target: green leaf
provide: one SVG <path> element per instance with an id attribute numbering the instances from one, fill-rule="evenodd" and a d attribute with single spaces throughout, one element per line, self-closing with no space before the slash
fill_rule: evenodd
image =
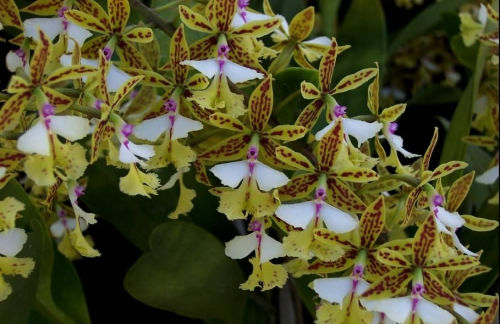
<path id="1" fill-rule="evenodd" d="M 325 36 L 330 37 L 337 34 L 338 22 L 338 11 L 340 7 L 341 0 L 319 0 L 321 30 L 321 34 Z"/>
<path id="2" fill-rule="evenodd" d="M 26 318 L 26 320 L 31 312 L 34 301 L 37 312 L 54 322 L 61 323 L 75 323 L 75 321 L 58 306 L 53 299 L 51 286 L 52 282 L 52 274 L 54 263 L 54 248 L 48 228 L 22 187 L 15 180 L 11 180 L 4 188 L 1 192 L 0 200 L 7 196 L 11 196 L 24 203 L 25 208 L 21 213 L 23 216 L 18 226 L 30 228 L 29 239 L 24 251 L 20 255 L 26 254 L 26 256 L 33 257 L 35 264 L 35 269 L 30 276 L 28 281 L 34 280 L 37 288 L 33 289 L 32 283 L 22 283 L 15 280 L 13 283 L 22 285 L 20 292 L 14 292 L 23 296 L 13 295 L 16 300 L 24 300 L 29 307 L 25 307 L 22 303 L 18 303 L 14 306 L 10 304 L 5 302 L 0 303 L 0 316 Z M 33 300 L 32 292 L 35 292 L 35 300 Z M 2 312 L 2 307 L 10 307 L 11 308 L 4 308 Z M 4 320 L 0 317 L 0 323 Z M 19 287 L 13 286 L 14 290 Z"/>
<path id="3" fill-rule="evenodd" d="M 298 294 L 304 305 L 311 315 L 314 316 L 316 312 L 316 307 L 315 303 L 313 299 L 316 295 L 314 291 L 308 286 L 313 280 L 317 278 L 317 276 L 311 275 L 307 275 L 297 278 L 293 278 L 294 283 Z"/>
<path id="4" fill-rule="evenodd" d="M 246 293 L 238 289 L 238 285 L 243 281 L 243 276 L 237 262 L 225 256 L 223 244 L 211 234 L 198 226 L 180 221 L 163 223 L 155 229 L 150 238 L 150 251 L 141 256 L 126 274 L 124 282 L 125 289 L 136 299 L 152 307 L 170 311 L 183 316 L 214 321 L 233 322 L 241 322 L 246 304 Z"/>
<path id="5" fill-rule="evenodd" d="M 87 173 L 90 180 L 85 195 L 80 198 L 88 207 L 100 217 L 111 224 L 128 240 L 143 251 L 148 251 L 148 239 L 155 227 L 166 221 L 169 214 L 175 209 L 179 195 L 179 187 L 178 183 L 171 189 L 158 192 L 158 195 L 150 198 L 139 196 L 129 196 L 121 192 L 118 185 L 120 177 L 126 175 L 126 170 L 117 169 L 111 166 L 106 166 L 104 161 L 100 160 L 88 168 Z M 206 187 L 197 183 L 194 179 L 193 171 L 185 175 L 185 183 L 188 188 L 193 188 L 198 196 L 193 200 L 193 209 L 187 219 L 203 227 L 222 239 L 229 239 L 234 230 L 224 216 L 216 211 L 218 204 L 218 199 L 207 192 Z M 160 178 L 164 184 L 173 172 L 173 167 L 161 170 Z"/>
<path id="6" fill-rule="evenodd" d="M 446 136 L 440 160 L 440 164 L 448 161 L 457 160 L 463 160 L 465 157 L 466 147 L 466 143 L 462 141 L 463 137 L 469 134 L 472 115 L 473 101 L 472 99 L 473 95 L 473 79 L 471 79 L 462 95 L 462 96 L 454 113 Z M 444 179 L 450 182 L 452 180 L 447 180 L 450 176 Z"/>
<path id="7" fill-rule="evenodd" d="M 351 45 L 352 47 L 338 56 L 336 66 L 333 75 L 333 81 L 332 85 L 334 85 L 342 78 L 349 74 L 353 73 L 364 68 L 375 67 L 375 62 L 383 63 L 386 57 L 387 41 L 387 35 L 384 12 L 381 4 L 379 0 L 353 0 L 345 16 L 337 37 L 337 39 L 340 45 Z M 367 112 L 367 89 L 369 82 L 354 90 L 334 96 L 339 103 L 348 107 L 347 115 L 352 116 L 356 116 Z"/>
<path id="8" fill-rule="evenodd" d="M 474 46 L 466 47 L 463 42 L 461 35 L 457 34 L 452 37 L 450 43 L 451 48 L 453 52 L 460 62 L 466 66 L 469 70 L 474 70 L 476 61 L 476 57 L 478 49 L 479 43 L 474 44 Z"/>
<path id="9" fill-rule="evenodd" d="M 437 2 L 429 6 L 422 11 L 401 30 L 393 40 L 389 46 L 387 58 L 389 58 L 397 51 L 411 40 L 428 31 L 440 23 L 443 14 L 447 12 L 455 12 L 460 5 L 466 1 L 464 0 L 442 0 L 444 1 Z"/>
<path id="10" fill-rule="evenodd" d="M 303 99 L 300 90 L 300 85 L 303 80 L 318 85 L 318 74 L 316 70 L 294 67 L 290 67 L 276 74 L 274 77 L 273 87 L 275 107 L 273 113 L 277 120 L 280 124 L 293 124 L 300 113 L 307 105 L 311 101 Z"/>
<path id="11" fill-rule="evenodd" d="M 58 306 L 60 307 L 78 323 L 91 323 L 87 307 L 87 304 L 79 276 L 72 262 L 60 253 L 57 250 L 54 255 L 54 268 L 52 274 L 52 290 L 54 299 Z"/>

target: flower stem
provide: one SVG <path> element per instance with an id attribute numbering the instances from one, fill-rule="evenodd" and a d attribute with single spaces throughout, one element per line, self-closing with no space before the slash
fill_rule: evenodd
<path id="1" fill-rule="evenodd" d="M 142 16 L 145 21 L 162 30 L 171 37 L 175 31 L 175 27 L 172 23 L 167 21 L 160 16 L 156 11 L 148 7 L 139 0 L 129 0 L 130 5 L 135 10 Z"/>

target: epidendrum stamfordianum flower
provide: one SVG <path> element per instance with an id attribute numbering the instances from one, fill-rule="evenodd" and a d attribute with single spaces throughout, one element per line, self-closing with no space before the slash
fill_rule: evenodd
<path id="1" fill-rule="evenodd" d="M 464 279 L 489 271 L 480 261 L 482 252 L 468 246 L 462 228 L 479 232 L 494 230 L 499 222 L 458 212 L 474 181 L 474 170 L 447 184 L 445 177 L 468 166 L 462 161 L 445 162 L 430 171 L 431 157 L 437 142 L 437 129 L 423 157 L 407 165 L 406 160 L 421 157 L 404 149 L 397 122 L 407 108 L 404 102 L 379 110 L 379 67 L 369 67 L 345 76 L 332 88 L 332 77 L 338 58 L 350 45 L 339 46 L 336 38 L 314 37 L 315 7 L 304 8 L 288 23 L 283 16 L 274 13 L 268 0 L 263 0 L 263 14 L 249 7 L 249 0 L 212 0 L 197 4 L 196 9 L 178 6 L 181 24 L 175 28 L 166 28 L 172 37 L 165 47 L 151 28 L 130 24 L 130 6 L 127 0 L 108 0 L 106 10 L 93 0 L 58 1 L 40 0 L 21 10 L 35 16 L 22 20 L 14 1 L 7 0 L 0 9 L 0 22 L 23 32 L 11 41 L 20 47 L 7 55 L 7 64 L 12 72 L 0 112 L 0 191 L 9 181 L 21 183 L 36 208 L 43 213 L 59 251 L 69 259 L 100 256 L 91 238 L 82 233 L 99 220 L 80 199 L 92 177 L 86 178 L 86 167 L 102 158 L 107 166 L 126 169 L 117 186 L 125 194 L 149 197 L 180 184 L 176 208 L 164 217 L 175 219 L 191 212 L 198 189 L 187 188 L 183 180 L 193 174 L 219 201 L 217 210 L 231 221 L 241 222 L 238 235 L 226 243 L 225 254 L 232 259 L 248 258 L 253 270 L 239 288 L 247 290 L 267 290 L 284 286 L 290 276 L 315 275 L 309 286 L 318 296 L 317 323 L 454 323 L 459 316 L 471 323 L 490 323 L 498 308 L 498 297 L 460 291 Z M 10 196 L 0 201 L 0 301 L 8 297 L 12 289 L 3 276 L 28 276 L 35 266 L 31 257 L 17 257 L 29 235 L 16 221 L 25 204 Z M 314 70 L 317 59 L 318 84 L 302 81 L 295 91 L 311 102 L 294 116 L 295 125 L 282 125 L 275 105 L 274 74 L 287 68 L 292 58 L 300 66 Z M 473 127 L 482 134 L 468 136 L 463 140 L 497 153 L 486 170 L 475 181 L 489 185 L 498 179 L 498 112 L 497 95 L 479 88 L 488 95 L 488 109 L 475 113 Z M 483 32 L 483 25 L 462 14 L 461 30 L 467 45 L 478 39 L 490 48 L 494 66 L 496 34 Z M 336 99 L 368 82 L 368 115 L 356 116 Z M 209 35 L 189 43 L 184 27 Z M 489 4 L 482 9 L 494 23 L 499 17 Z M 275 45 L 267 47 L 261 38 L 268 34 Z M 326 123 L 319 118 L 324 109 Z M 162 60 L 168 50 L 167 63 Z"/>

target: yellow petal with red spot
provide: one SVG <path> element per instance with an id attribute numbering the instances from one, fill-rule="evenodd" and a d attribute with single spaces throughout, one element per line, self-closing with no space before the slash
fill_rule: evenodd
<path id="1" fill-rule="evenodd" d="M 370 84 L 368 88 L 368 107 L 370 111 L 373 115 L 378 115 L 379 107 L 379 68 L 378 63 L 375 63 L 377 67 L 376 68 L 376 75 L 374 79 Z"/>
<path id="2" fill-rule="evenodd" d="M 244 124 L 237 119 L 228 114 L 220 113 L 221 112 L 218 112 L 211 114 L 209 118 L 210 123 L 219 128 L 225 129 L 237 132 L 247 132 L 249 131 Z"/>
<path id="3" fill-rule="evenodd" d="M 301 84 L 301 93 L 303 98 L 306 99 L 316 99 L 320 97 L 320 90 L 317 89 L 316 86 L 311 83 L 304 81 L 302 81 Z"/>
<path id="4" fill-rule="evenodd" d="M 3 25 L 8 26 L 12 26 L 17 28 L 21 30 L 23 29 L 23 23 L 20 16 L 19 11 L 16 4 L 14 0 L 2 0 L 0 3 L 0 20 Z"/>
<path id="5" fill-rule="evenodd" d="M 435 169 L 433 171 L 430 178 L 426 181 L 428 182 L 441 178 L 450 174 L 458 170 L 464 169 L 464 168 L 468 166 L 468 164 L 464 162 L 460 161 L 450 161 L 445 163 L 444 163 L 439 166 Z"/>
<path id="6" fill-rule="evenodd" d="M 270 75 L 260 83 L 252 93 L 250 97 L 248 105 L 249 109 L 249 119 L 251 127 L 255 131 L 262 131 L 267 124 L 272 112 L 273 104 L 273 99 L 272 76 Z"/>
<path id="7" fill-rule="evenodd" d="M 106 34 L 106 33 L 110 32 L 109 27 L 105 24 L 103 24 L 101 20 L 97 17 L 79 10 L 72 9 L 68 10 L 64 13 L 66 19 L 75 24 L 81 27 L 91 31 L 102 33 Z"/>
<path id="8" fill-rule="evenodd" d="M 410 267 L 410 263 L 401 253 L 385 248 L 383 248 L 377 251 L 377 260 L 382 263 L 383 263 L 392 267 L 405 268 L 406 268 Z"/>
<path id="9" fill-rule="evenodd" d="M 265 134 L 270 137 L 277 140 L 289 141 L 293 141 L 302 138 L 306 134 L 307 130 L 305 127 L 296 125 L 278 125 L 269 130 L 266 131 Z"/>
<path id="10" fill-rule="evenodd" d="M 454 303 L 456 299 L 452 292 L 433 274 L 429 271 L 423 271 L 423 283 L 424 287 L 423 297 L 428 300 L 440 305 L 450 306 Z"/>
<path id="11" fill-rule="evenodd" d="M 310 103 L 304 108 L 295 122 L 295 125 L 299 125 L 311 129 L 317 121 L 320 115 L 320 113 L 323 108 L 324 101 L 319 97 Z"/>
<path id="12" fill-rule="evenodd" d="M 193 11 L 184 5 L 179 5 L 179 14 L 182 21 L 187 27 L 191 29 L 196 31 L 208 33 L 212 33 L 213 31 L 212 27 L 207 19 L 201 15 Z"/>
<path id="13" fill-rule="evenodd" d="M 347 168 L 343 168 L 338 171 L 329 173 L 329 176 L 335 177 L 340 179 L 344 181 L 359 183 L 363 183 L 376 180 L 379 178 L 378 174 L 374 171 L 370 169 L 366 168 L 356 167 L 349 167 Z"/>
<path id="14" fill-rule="evenodd" d="M 217 161 L 222 161 L 235 160 L 240 159 L 245 156 L 246 152 L 246 148 L 250 140 L 250 135 L 246 134 L 238 134 L 219 142 L 209 149 L 198 156 L 198 158 L 202 160 Z"/>
<path id="15" fill-rule="evenodd" d="M 153 37 L 153 32 L 150 28 L 144 27 L 136 27 L 123 35 L 123 38 L 128 41 L 138 43 L 149 43 L 153 41 L 154 35 Z"/>
<path id="16" fill-rule="evenodd" d="M 385 222 L 385 204 L 383 196 L 379 196 L 376 200 L 371 203 L 364 211 L 360 220 L 360 242 L 361 246 L 369 248 L 373 246 L 384 228 Z"/>
<path id="17" fill-rule="evenodd" d="M 182 23 L 176 30 L 172 36 L 170 43 L 170 63 L 172 67 L 173 71 L 173 75 L 177 84 L 183 84 L 186 80 L 189 69 L 189 67 L 185 65 L 180 64 L 182 61 L 190 59 L 189 47 L 187 43 L 184 31 L 184 26 Z"/>
<path id="18" fill-rule="evenodd" d="M 240 27 L 233 30 L 230 33 L 231 36 L 240 37 L 261 37 L 267 35 L 280 26 L 281 22 L 280 18 L 272 18 L 272 19 L 253 21 L 246 23 Z"/>
<path id="19" fill-rule="evenodd" d="M 301 199 L 307 197 L 309 193 L 313 191 L 318 181 L 318 175 L 311 173 L 306 173 L 294 177 L 285 185 L 279 188 L 280 199 L 284 201 L 289 200 Z"/>
<path id="20" fill-rule="evenodd" d="M 355 73 L 349 75 L 340 80 L 333 90 L 328 93 L 332 94 L 336 94 L 345 92 L 356 88 L 360 86 L 374 77 L 377 73 L 377 68 L 367 68 L 359 71 Z"/>
<path id="21" fill-rule="evenodd" d="M 405 112 L 406 108 L 406 104 L 397 104 L 390 107 L 386 108 L 385 108 L 379 116 L 380 121 L 385 122 L 392 122 L 396 120 Z"/>
<path id="22" fill-rule="evenodd" d="M 439 242 L 438 230 L 436 225 L 435 216 L 432 214 L 427 217 L 427 218 L 420 226 L 417 231 L 414 238 L 413 245 L 413 252 L 412 259 L 415 266 L 427 264 L 430 257 L 433 251 L 437 246 Z"/>
<path id="23" fill-rule="evenodd" d="M 130 14 L 130 6 L 128 0 L 108 0 L 107 3 L 108 12 L 108 16 L 110 21 L 113 32 L 118 33 L 122 32 L 125 28 L 129 18 Z"/>
<path id="24" fill-rule="evenodd" d="M 117 52 L 121 62 L 127 63 L 130 67 L 147 70 L 152 70 L 149 64 L 142 54 L 136 49 L 136 47 L 129 42 L 121 38 L 117 43 Z"/>
<path id="25" fill-rule="evenodd" d="M 341 122 L 337 122 L 334 127 L 323 136 L 319 143 L 318 152 L 318 161 L 320 170 L 325 172 L 329 172 L 334 165 L 334 163 L 340 151 L 340 148 L 343 144 L 344 136 L 342 124 Z"/>
<path id="26" fill-rule="evenodd" d="M 214 30 L 218 30 L 220 32 L 224 32 L 228 31 L 234 15 L 235 15 L 238 9 L 237 4 L 237 0 L 210 0 L 207 4 L 205 8 L 205 15 L 210 23 Z"/>
<path id="27" fill-rule="evenodd" d="M 438 139 L 438 128 L 436 127 L 435 126 L 433 136 L 429 145 L 422 159 L 422 163 L 420 169 L 421 174 L 428 170 L 428 169 L 432 155 L 434 149 Z"/>
<path id="28" fill-rule="evenodd" d="M 309 160 L 304 155 L 300 154 L 285 146 L 281 146 L 276 149 L 276 157 L 283 162 L 295 169 L 307 171 L 313 171 L 316 169 Z"/>
<path id="29" fill-rule="evenodd" d="M 21 11 L 41 16 L 50 16 L 57 15 L 58 11 L 63 5 L 64 0 L 36 0 L 27 6 L 21 9 Z"/>
<path id="30" fill-rule="evenodd" d="M 7 88 L 7 92 L 13 94 L 28 91 L 32 90 L 31 89 L 31 85 L 24 79 L 16 75 L 12 75 L 9 81 L 8 87 Z"/>
<path id="31" fill-rule="evenodd" d="M 354 193 L 352 189 L 341 181 L 332 177 L 327 180 L 327 185 L 328 189 L 327 194 L 327 199 L 330 204 L 343 210 L 349 212 L 353 212 L 355 213 L 364 211 L 366 208 L 366 206 L 362 200 Z"/>
<path id="32" fill-rule="evenodd" d="M 301 41 L 307 38 L 310 34 L 314 26 L 315 14 L 314 7 L 310 6 L 296 14 L 290 23 L 289 27 L 289 31 L 290 37 L 294 38 L 297 41 Z"/>
<path id="33" fill-rule="evenodd" d="M 326 53 L 321 60 L 318 70 L 319 75 L 320 87 L 322 92 L 326 92 L 330 90 L 330 87 L 334 69 L 335 69 L 336 60 L 338 52 L 338 45 L 336 39 L 332 38 L 331 44 Z"/>
<path id="34" fill-rule="evenodd" d="M 474 231 L 482 232 L 485 231 L 489 231 L 493 230 L 498 227 L 498 221 L 490 219 L 484 218 L 475 217 L 471 215 L 461 215 L 461 217 L 465 220 L 465 224 L 464 226 Z"/>
<path id="35" fill-rule="evenodd" d="M 89 66 L 81 65 L 75 65 L 67 67 L 62 67 L 58 69 L 49 75 L 43 82 L 44 85 L 52 85 L 59 82 L 69 80 L 78 79 L 91 74 L 97 73 L 97 69 L 93 67 Z"/>
<path id="36" fill-rule="evenodd" d="M 30 65 L 30 73 L 31 83 L 34 85 L 38 85 L 41 83 L 45 70 L 45 68 L 49 61 L 52 54 L 53 48 L 52 42 L 48 37 L 42 30 L 38 30 L 39 40 L 36 47 L 31 60 Z"/>
<path id="37" fill-rule="evenodd" d="M 373 300 L 392 297 L 397 296 L 406 292 L 408 288 L 408 285 L 412 278 L 412 270 L 404 268 L 403 269 L 399 268 L 400 269 L 394 269 L 389 272 L 377 280 L 372 283 L 368 289 L 361 296 L 369 300 Z"/>

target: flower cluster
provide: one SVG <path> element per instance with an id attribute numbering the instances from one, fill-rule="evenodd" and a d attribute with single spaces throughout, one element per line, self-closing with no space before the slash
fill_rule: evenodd
<path id="1" fill-rule="evenodd" d="M 272 10 L 269 0 L 263 0 L 263 14 L 249 8 L 249 0 L 211 0 L 194 8 L 178 5 L 181 24 L 171 32 L 170 44 L 160 44 L 152 28 L 141 25 L 129 25 L 130 7 L 128 0 L 107 0 L 107 11 L 93 0 L 56 1 L 38 0 L 21 11 L 38 17 L 22 20 L 14 1 L 8 0 L 0 10 L 1 24 L 17 28 L 21 33 L 9 41 L 19 47 L 7 54 L 7 66 L 12 73 L 0 114 L 0 187 L 18 178 L 38 209 L 42 211 L 60 252 L 69 258 L 100 256 L 91 238 L 82 233 L 99 220 L 79 200 L 91 178 L 86 178 L 86 167 L 103 158 L 109 167 L 127 169 L 118 186 L 124 194 L 151 197 L 180 183 L 176 209 L 167 216 L 173 220 L 191 212 L 196 191 L 185 186 L 183 178 L 189 171 L 219 199 L 218 211 L 234 223 L 246 224 L 237 236 L 226 243 L 225 254 L 232 259 L 249 259 L 253 269 L 241 290 L 266 290 L 284 286 L 290 273 L 294 278 L 307 274 L 321 275 L 309 285 L 321 299 L 317 309 L 317 323 L 454 323 L 459 316 L 472 323 L 490 323 L 498 310 L 498 296 L 462 293 L 458 290 L 465 279 L 488 270 L 480 264 L 481 251 L 472 251 L 459 238 L 461 226 L 478 232 L 496 229 L 497 221 L 457 213 L 473 182 L 474 172 L 465 174 L 446 187 L 441 179 L 468 166 L 464 161 L 449 161 L 429 170 L 438 135 L 436 130 L 427 149 L 421 156 L 404 149 L 397 122 L 407 108 L 403 102 L 382 109 L 379 101 L 380 75 L 378 63 L 347 75 L 334 76 L 336 63 L 350 46 L 339 45 L 336 38 L 312 37 L 315 13 L 311 6 L 296 14 L 290 22 Z M 13 196 L 0 202 L 0 301 L 12 292 L 1 275 L 29 275 L 35 264 L 28 258 L 16 258 L 27 237 L 23 229 L 15 227 L 16 214 L 24 208 Z M 316 71 L 318 82 L 303 81 L 295 91 L 308 101 L 291 125 L 278 123 L 273 78 L 293 62 L 298 66 Z M 485 90 L 489 107 L 475 115 L 475 123 L 484 136 L 469 136 L 466 141 L 497 150 L 492 166 L 476 180 L 488 184 L 498 179 L 498 105 L 498 84 L 495 92 Z M 367 86 L 369 115 L 356 116 L 338 98 L 363 85 Z M 462 16 L 465 45 L 476 39 L 495 44 L 492 34 L 482 34 L 471 17 Z M 204 36 L 189 45 L 186 28 Z M 159 172 L 175 169 L 165 183 Z M 498 16 L 488 5 L 489 18 L 498 22 Z M 416 234 L 409 237 L 393 236 L 405 231 Z M 162 52 L 168 52 L 168 62 L 160 62 Z M 484 114 L 492 116 L 494 123 L 486 124 Z"/>

